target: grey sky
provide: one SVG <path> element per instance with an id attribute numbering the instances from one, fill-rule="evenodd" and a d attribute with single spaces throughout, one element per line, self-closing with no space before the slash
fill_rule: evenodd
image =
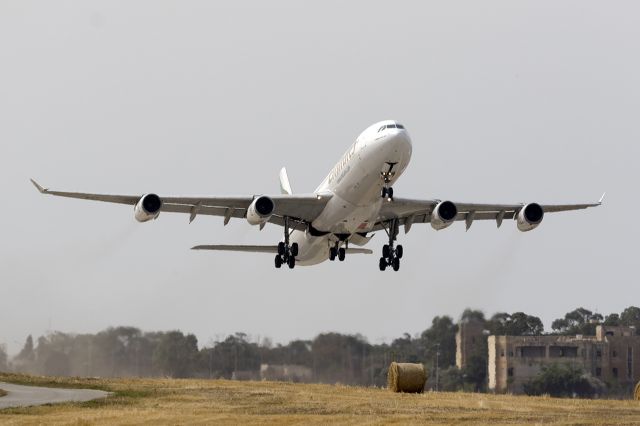
<path id="1" fill-rule="evenodd" d="M 0 7 L 0 189 L 3 201 L 0 225 L 0 340 L 15 354 L 28 334 L 40 335 L 50 328 L 71 332 L 95 332 L 111 325 L 134 325 L 146 330 L 178 328 L 196 334 L 201 345 L 229 332 L 242 331 L 284 342 L 294 338 L 310 338 L 322 331 L 361 332 L 374 342 L 425 329 L 436 314 L 458 315 L 467 305 L 487 312 L 523 310 L 549 321 L 580 305 L 606 313 L 640 302 L 637 278 L 639 229 L 636 225 L 640 105 L 639 4 L 635 2 L 548 1 L 450 2 L 251 2 L 121 1 L 35 2 L 1 0 Z M 539 229 L 523 235 L 510 220 L 497 231 L 493 222 L 475 223 L 467 234 L 462 223 L 437 233 L 425 225 L 399 237 L 406 253 L 400 273 L 377 271 L 378 256 L 353 256 L 344 263 L 325 263 L 316 267 L 274 270 L 271 256 L 255 254 L 190 252 L 193 244 L 220 243 L 272 244 L 281 237 L 281 229 L 269 224 L 262 233 L 240 220 L 223 227 L 221 218 L 199 217 L 190 226 L 185 215 L 162 214 L 154 223 L 138 224 L 127 207 L 40 196 L 27 180 L 32 176 L 51 188 L 113 193 L 204 194 L 278 193 L 278 169 L 286 164 L 295 192 L 312 191 L 358 134 L 371 123 L 391 118 L 405 123 L 414 141 L 412 164 L 395 188 L 396 195 L 484 202 L 592 202 L 607 190 L 606 207 L 582 212 L 548 215 Z M 377 253 L 385 239 L 378 235 L 370 245 Z"/>

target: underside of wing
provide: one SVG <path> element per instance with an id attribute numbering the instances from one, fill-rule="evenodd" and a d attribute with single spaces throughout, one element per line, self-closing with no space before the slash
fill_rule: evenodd
<path id="1" fill-rule="evenodd" d="M 270 202 L 271 209 L 264 217 L 264 222 L 272 223 L 280 225 L 284 225 L 284 217 L 290 218 L 292 228 L 299 227 L 311 222 L 319 216 L 331 196 L 312 194 L 305 194 L 297 195 L 283 194 L 260 196 L 222 196 L 218 197 L 206 196 L 160 196 L 153 194 L 129 195 L 121 195 L 58 191 L 44 188 L 32 179 L 33 185 L 43 194 L 79 199 L 122 204 L 136 206 L 143 205 L 145 197 L 155 197 L 152 204 L 157 206 L 158 211 L 148 212 L 150 218 L 155 218 L 161 212 L 181 213 L 188 214 L 191 222 L 199 215 L 208 215 L 224 217 L 224 224 L 228 223 L 231 218 L 246 218 L 249 210 L 253 203 L 259 198 L 267 198 Z"/>
<path id="2" fill-rule="evenodd" d="M 475 220 L 495 220 L 499 227 L 504 219 L 517 219 L 523 223 L 518 224 L 519 229 L 523 231 L 535 228 L 541 221 L 545 213 L 551 213 L 584 209 L 602 205 L 604 194 L 599 201 L 594 203 L 572 204 L 540 204 L 532 203 L 526 204 L 522 203 L 516 204 L 492 204 L 466 203 L 436 200 L 415 200 L 398 198 L 383 203 L 377 223 L 372 230 L 387 229 L 390 222 L 394 222 L 398 225 L 404 225 L 406 233 L 414 223 L 431 223 L 434 228 L 443 229 L 456 221 L 464 221 L 468 230 Z"/>

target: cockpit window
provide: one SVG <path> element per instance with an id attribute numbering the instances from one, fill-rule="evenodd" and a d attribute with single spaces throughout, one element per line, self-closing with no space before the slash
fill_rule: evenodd
<path id="1" fill-rule="evenodd" d="M 401 129 L 405 129 L 405 127 L 403 125 L 399 124 L 390 124 L 388 125 L 384 125 L 379 128 L 378 132 L 380 132 L 386 129 L 396 129 L 394 128 Z"/>

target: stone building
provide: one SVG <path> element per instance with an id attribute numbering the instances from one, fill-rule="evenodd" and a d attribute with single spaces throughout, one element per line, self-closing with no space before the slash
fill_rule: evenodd
<path id="1" fill-rule="evenodd" d="M 640 378 L 640 336 L 636 336 L 634 327 L 598 325 L 595 336 L 568 336 L 554 335 L 532 336 L 489 336 L 487 340 L 488 344 L 488 390 L 500 392 L 522 393 L 524 384 L 539 373 L 543 366 L 555 363 L 570 363 L 580 368 L 587 373 L 611 385 L 618 385 L 631 391 Z M 464 360 L 461 360 L 459 365 L 464 365 Z"/>
<path id="2" fill-rule="evenodd" d="M 487 338 L 484 332 L 484 324 L 482 321 L 465 319 L 458 324 L 458 330 L 456 334 L 456 365 L 458 369 L 462 369 L 466 367 L 473 356 L 486 356 L 487 344 Z"/>

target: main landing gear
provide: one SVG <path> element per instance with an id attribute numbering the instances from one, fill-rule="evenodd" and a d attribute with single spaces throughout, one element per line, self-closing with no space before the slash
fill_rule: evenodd
<path id="1" fill-rule="evenodd" d="M 334 246 L 329 249 L 329 260 L 331 261 L 335 261 L 336 257 L 337 257 L 339 261 L 344 261 L 346 257 L 346 248 L 344 247 L 338 247 L 339 243 L 337 241 Z"/>
<path id="2" fill-rule="evenodd" d="M 397 238 L 398 230 L 398 220 L 395 219 L 391 221 L 390 220 L 388 230 L 385 226 L 385 230 L 389 237 L 389 244 L 384 244 L 382 251 L 382 256 L 379 261 L 379 267 L 380 271 L 385 271 L 388 266 L 392 267 L 394 271 L 398 271 L 400 267 L 400 260 L 403 256 L 403 248 L 401 244 L 394 247 L 394 243 Z"/>
<path id="3" fill-rule="evenodd" d="M 289 268 L 292 269 L 295 267 L 296 259 L 299 250 L 298 243 L 289 244 L 289 238 L 290 234 L 289 225 L 289 221 L 288 217 L 284 217 L 284 236 L 285 242 L 278 242 L 278 253 L 275 257 L 275 267 L 280 269 L 283 264 L 287 264 Z"/>

